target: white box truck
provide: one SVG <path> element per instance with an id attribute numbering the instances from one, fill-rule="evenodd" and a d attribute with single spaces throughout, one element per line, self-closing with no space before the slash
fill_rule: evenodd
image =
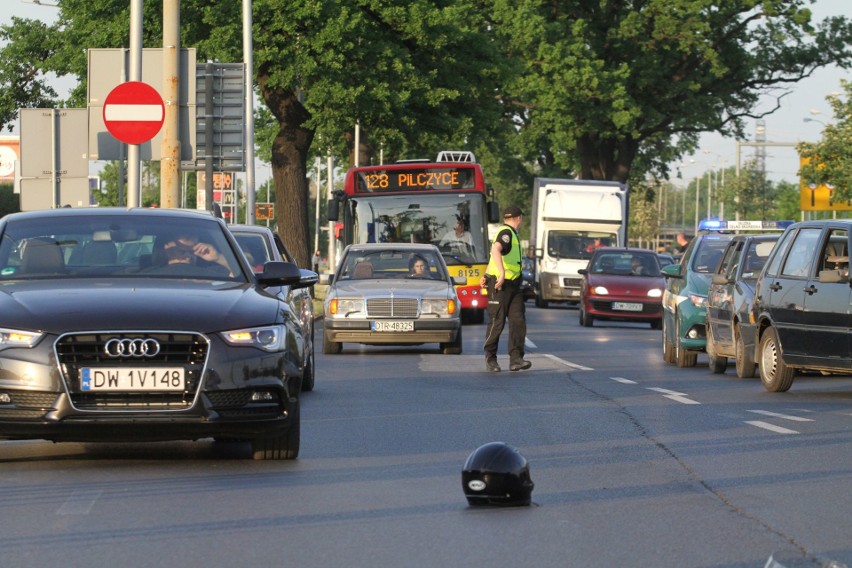
<path id="1" fill-rule="evenodd" d="M 547 178 L 536 178 L 534 182 L 531 221 L 530 253 L 535 259 L 535 278 L 536 306 L 544 308 L 551 302 L 566 302 L 575 303 L 579 301 L 582 277 L 576 271 L 586 267 L 592 252 L 600 246 L 627 246 L 628 200 L 628 186 L 618 182 L 606 181 Z"/>

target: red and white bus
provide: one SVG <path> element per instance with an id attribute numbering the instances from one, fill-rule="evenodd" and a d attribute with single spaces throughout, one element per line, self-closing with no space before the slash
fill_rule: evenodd
<path id="1" fill-rule="evenodd" d="M 335 192 L 335 198 L 329 202 L 328 219 L 337 222 L 336 243 L 341 248 L 352 243 L 389 242 L 411 242 L 430 243 L 438 246 L 452 275 L 466 277 L 466 284 L 455 285 L 466 322 L 483 322 L 486 299 L 481 293 L 478 280 L 485 272 L 490 250 L 487 224 L 499 221 L 499 208 L 486 185 L 482 169 L 471 152 L 441 152 L 436 161 L 411 160 L 385 165 L 355 167 L 348 170 L 343 191 Z"/>

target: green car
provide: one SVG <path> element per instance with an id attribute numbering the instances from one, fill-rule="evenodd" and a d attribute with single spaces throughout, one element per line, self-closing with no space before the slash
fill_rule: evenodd
<path id="1" fill-rule="evenodd" d="M 711 233 L 700 233 L 693 238 L 680 260 L 680 264 L 670 265 L 663 268 L 662 272 L 666 280 L 666 287 L 663 297 L 663 317 L 662 321 L 663 355 L 665 362 L 675 364 L 679 367 L 692 367 L 696 365 L 698 353 L 705 351 L 706 341 L 706 309 L 708 289 L 714 273 L 720 262 L 726 246 L 733 234 Z"/>

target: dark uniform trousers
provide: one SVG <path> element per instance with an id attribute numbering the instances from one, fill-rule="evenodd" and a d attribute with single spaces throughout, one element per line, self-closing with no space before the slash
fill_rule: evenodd
<path id="1" fill-rule="evenodd" d="M 522 278 L 504 281 L 503 285 L 500 290 L 494 290 L 494 280 L 488 281 L 488 299 L 487 310 L 490 320 L 488 326 L 484 348 L 486 359 L 496 358 L 498 350 L 499 339 L 504 327 L 507 317 L 509 322 L 509 339 L 508 349 L 511 362 L 521 361 L 525 353 L 524 347 L 526 334 L 525 305 L 521 287 Z"/>

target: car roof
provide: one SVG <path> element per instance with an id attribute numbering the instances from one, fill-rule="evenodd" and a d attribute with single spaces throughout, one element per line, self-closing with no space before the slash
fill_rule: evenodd
<path id="1" fill-rule="evenodd" d="M 10 221 L 49 217 L 103 216 L 121 215 L 142 216 L 172 217 L 179 218 L 200 218 L 217 219 L 212 212 L 204 210 L 186 209 L 101 207 L 90 207 L 80 208 L 62 207 L 55 209 L 46 209 L 8 214 L 4 219 Z"/>
<path id="2" fill-rule="evenodd" d="M 838 226 L 846 226 L 847 230 L 852 224 L 852 219 L 824 219 L 820 220 L 813 220 L 797 222 L 791 225 L 790 229 L 801 227 L 815 227 Z"/>
<path id="3" fill-rule="evenodd" d="M 370 243 L 354 244 L 346 246 L 346 250 L 359 251 L 383 250 L 390 249 L 397 249 L 417 251 L 438 251 L 438 249 L 435 245 L 426 243 L 387 242 L 389 243 Z"/>
<path id="4" fill-rule="evenodd" d="M 237 224 L 228 225 L 229 229 L 233 232 L 256 233 L 260 233 L 267 234 L 273 232 L 271 228 L 264 226 L 259 225 Z"/>
<path id="5" fill-rule="evenodd" d="M 613 252 L 636 253 L 645 253 L 651 255 L 655 255 L 659 254 L 654 251 L 643 248 L 635 247 L 600 247 L 595 250 L 595 253 L 602 252 Z"/>

